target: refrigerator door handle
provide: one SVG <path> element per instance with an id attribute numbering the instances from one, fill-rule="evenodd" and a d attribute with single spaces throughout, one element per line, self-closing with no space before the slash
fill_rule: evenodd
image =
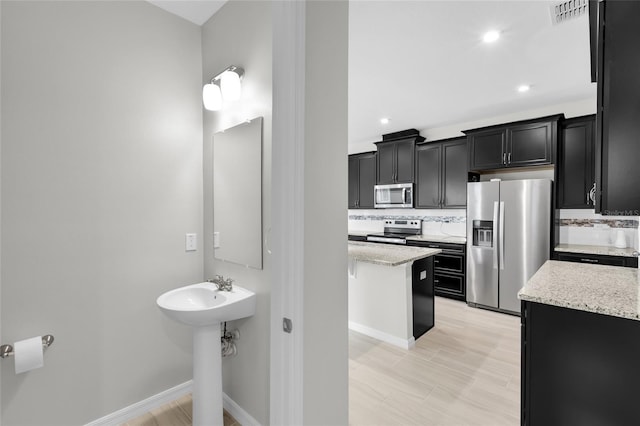
<path id="1" fill-rule="evenodd" d="M 504 271 L 504 240 L 505 242 L 504 233 L 504 202 L 500 202 L 499 225 L 499 259 L 500 269 Z"/>
<path id="2" fill-rule="evenodd" d="M 493 269 L 498 269 L 498 244 L 499 246 L 498 239 L 498 217 L 499 213 L 498 202 L 494 202 L 493 215 L 493 243 L 494 241 L 493 248 Z"/>

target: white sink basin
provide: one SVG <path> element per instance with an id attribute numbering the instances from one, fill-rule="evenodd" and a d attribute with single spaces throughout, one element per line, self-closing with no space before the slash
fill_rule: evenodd
<path id="1" fill-rule="evenodd" d="M 255 293 L 235 285 L 232 291 L 219 291 L 213 283 L 204 282 L 171 290 L 158 297 L 157 304 L 162 311 L 172 319 L 191 326 L 205 326 L 252 316 L 255 312 L 256 300 Z"/>

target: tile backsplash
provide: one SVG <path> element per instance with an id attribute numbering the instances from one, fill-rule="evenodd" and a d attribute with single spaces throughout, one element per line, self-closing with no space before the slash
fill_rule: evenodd
<path id="1" fill-rule="evenodd" d="M 391 219 L 420 219 L 423 221 L 422 226 L 422 233 L 426 235 L 434 235 L 466 237 L 466 209 L 430 210 L 404 209 L 382 209 L 362 210 L 348 210 L 348 224 L 349 230 L 356 231 L 382 232 L 384 227 L 384 221 Z"/>
<path id="2" fill-rule="evenodd" d="M 620 232 L 624 235 L 627 247 L 638 249 L 639 239 L 639 217 L 635 216 L 604 216 L 594 213 L 594 210 L 560 210 L 559 221 L 560 230 L 559 243 L 564 244 L 572 244 L 606 246 L 614 246 L 614 243 Z"/>

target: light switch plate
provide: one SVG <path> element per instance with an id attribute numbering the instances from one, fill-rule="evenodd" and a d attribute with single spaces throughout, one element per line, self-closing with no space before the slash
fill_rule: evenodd
<path id="1" fill-rule="evenodd" d="M 220 248 L 220 232 L 214 232 L 213 235 L 213 245 L 214 249 Z"/>
<path id="2" fill-rule="evenodd" d="M 185 243 L 185 250 L 188 251 L 196 251 L 197 249 L 197 234 L 193 233 L 189 233 L 191 234 L 186 234 Z"/>

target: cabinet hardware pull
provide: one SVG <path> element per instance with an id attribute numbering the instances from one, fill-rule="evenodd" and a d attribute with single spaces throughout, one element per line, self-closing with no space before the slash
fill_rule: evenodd
<path id="1" fill-rule="evenodd" d="M 593 263 L 597 263 L 600 261 L 597 259 L 593 259 L 581 258 L 580 260 L 583 262 Z"/>
<path id="2" fill-rule="evenodd" d="M 506 165 L 506 152 L 504 152 L 503 155 L 503 165 Z"/>
<path id="3" fill-rule="evenodd" d="M 508 164 L 511 164 L 511 152 L 509 152 L 508 155 Z"/>
<path id="4" fill-rule="evenodd" d="M 588 190 L 586 193 L 586 204 L 589 205 L 590 203 L 590 193 Z"/>
<path id="5" fill-rule="evenodd" d="M 435 281 L 434 279 L 434 283 L 439 283 L 440 281 L 436 279 Z"/>

